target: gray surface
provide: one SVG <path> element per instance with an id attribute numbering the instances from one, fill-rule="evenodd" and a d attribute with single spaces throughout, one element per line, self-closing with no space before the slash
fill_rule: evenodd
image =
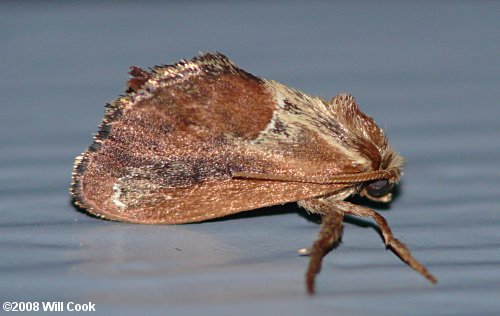
<path id="1" fill-rule="evenodd" d="M 138 4 L 130 3 L 50 4 L 2 2 L 0 6 L 0 147 L 0 297 L 3 301 L 50 300 L 57 301 L 94 302 L 99 313 L 147 313 L 227 315 L 281 314 L 294 315 L 498 315 L 500 308 L 500 184 L 499 35 L 499 2 L 441 3 L 368 3 L 358 4 L 246 3 Z M 305 296 L 302 277 L 308 260 L 297 256 L 295 250 L 311 243 L 319 227 L 293 205 L 265 210 L 246 216 L 200 224 L 176 226 L 142 226 L 99 220 L 76 211 L 70 204 L 67 191 L 74 157 L 89 145 L 103 114 L 104 104 L 122 93 L 129 65 L 150 66 L 192 57 L 199 51 L 221 50 L 243 68 L 259 76 L 274 79 L 307 92 L 328 97 L 345 90 L 355 94 L 363 110 L 385 127 L 395 148 L 408 159 L 400 195 L 384 213 L 394 231 L 439 278 L 439 285 L 433 286 L 385 250 L 375 229 L 354 223 L 346 224 L 343 244 L 326 258 L 315 298 Z"/>

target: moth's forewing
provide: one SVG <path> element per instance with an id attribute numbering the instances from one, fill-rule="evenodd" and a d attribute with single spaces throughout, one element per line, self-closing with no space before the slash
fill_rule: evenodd
<path id="1" fill-rule="evenodd" d="M 207 54 L 199 58 L 169 66 L 156 68 L 154 73 L 147 75 L 141 72 L 131 89 L 136 90 L 139 81 L 143 86 L 140 90 L 131 92 L 110 105 L 94 143 L 76 162 L 72 190 L 76 204 L 97 215 L 112 219 L 140 223 L 185 223 L 215 218 L 238 212 L 327 194 L 342 189 L 344 185 L 334 185 L 242 179 L 232 179 L 231 174 L 235 171 L 304 175 L 323 175 L 360 171 L 362 166 L 352 162 L 352 158 L 332 144 L 321 125 L 315 127 L 311 122 L 314 118 L 303 118 L 303 108 L 307 108 L 307 102 L 298 105 L 292 94 L 300 93 L 285 88 L 278 84 L 261 80 L 235 67 L 225 56 Z"/>

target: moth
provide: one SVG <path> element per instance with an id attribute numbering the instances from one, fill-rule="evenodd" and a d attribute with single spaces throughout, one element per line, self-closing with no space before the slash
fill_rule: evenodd
<path id="1" fill-rule="evenodd" d="M 126 93 L 107 106 L 106 113 L 92 144 L 75 162 L 71 188 L 74 204 L 99 217 L 126 222 L 146 224 L 177 224 L 199 222 L 253 209 L 292 202 L 296 202 L 308 212 L 320 214 L 322 219 L 319 234 L 311 248 L 302 251 L 310 260 L 305 279 L 308 293 L 313 294 L 315 290 L 315 277 L 320 271 L 323 258 L 341 239 L 344 214 L 373 219 L 380 228 L 385 246 L 434 284 L 437 279 L 413 257 L 405 245 L 394 237 L 385 219 L 373 210 L 344 200 L 356 194 L 378 202 L 390 202 L 391 190 L 398 182 L 402 173 L 403 159 L 389 144 L 383 132 L 370 117 L 361 112 L 354 98 L 347 94 L 340 94 L 328 100 L 308 95 L 274 81 L 259 78 L 241 69 L 220 53 L 206 53 L 189 60 L 183 60 L 172 65 L 157 66 L 148 71 L 132 66 Z"/>

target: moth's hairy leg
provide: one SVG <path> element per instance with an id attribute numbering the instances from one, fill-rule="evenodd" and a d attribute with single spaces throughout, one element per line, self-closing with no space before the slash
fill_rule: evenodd
<path id="1" fill-rule="evenodd" d="M 421 263 L 414 258 L 404 243 L 401 242 L 393 236 L 392 232 L 387 222 L 383 216 L 371 209 L 343 201 L 335 201 L 331 201 L 333 207 L 340 209 L 346 214 L 367 218 L 373 218 L 381 230 L 384 242 L 387 248 L 397 255 L 401 260 L 420 273 L 432 283 L 437 283 L 437 279 L 431 274 L 428 271 Z"/>
<path id="2" fill-rule="evenodd" d="M 323 258 L 330 251 L 340 242 L 342 234 L 343 222 L 343 212 L 332 211 L 332 205 L 330 202 L 326 204 L 320 200 L 311 199 L 311 200 L 300 201 L 299 204 L 300 205 L 310 212 L 321 214 L 322 218 L 321 227 L 317 238 L 314 242 L 311 248 L 304 251 L 303 255 L 310 255 L 310 259 L 308 268 L 305 277 L 307 292 L 311 295 L 315 293 L 315 277 L 320 272 Z"/>

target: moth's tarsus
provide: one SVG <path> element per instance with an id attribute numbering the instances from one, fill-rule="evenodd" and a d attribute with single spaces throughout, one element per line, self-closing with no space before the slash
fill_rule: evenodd
<path id="1" fill-rule="evenodd" d="M 310 256 L 311 250 L 310 248 L 300 248 L 302 249 L 298 249 L 297 252 L 300 256 Z"/>
<path id="2" fill-rule="evenodd" d="M 352 206 L 344 213 L 362 217 L 368 217 L 374 219 L 380 228 L 385 243 L 388 248 L 399 257 L 402 261 L 406 263 L 412 268 L 421 274 L 432 283 L 437 283 L 437 279 L 431 274 L 428 271 L 419 261 L 414 258 L 405 244 L 395 238 L 385 218 L 374 210 L 357 205 L 349 204 Z"/>
<path id="3" fill-rule="evenodd" d="M 308 268 L 306 274 L 306 286 L 307 292 L 312 296 L 315 292 L 315 278 L 321 269 L 323 257 L 337 245 L 340 243 L 343 225 L 343 214 L 339 212 L 335 212 L 331 213 L 325 213 L 322 217 L 322 224 L 317 238 L 313 244 L 310 251 L 310 259 Z"/>
<path id="4" fill-rule="evenodd" d="M 403 261 L 415 270 L 421 274 L 428 280 L 435 285 L 437 282 L 437 278 L 430 273 L 425 267 L 412 256 L 410 251 L 407 249 L 406 245 L 401 242 L 395 238 L 394 238 L 387 247 L 394 253 Z"/>

